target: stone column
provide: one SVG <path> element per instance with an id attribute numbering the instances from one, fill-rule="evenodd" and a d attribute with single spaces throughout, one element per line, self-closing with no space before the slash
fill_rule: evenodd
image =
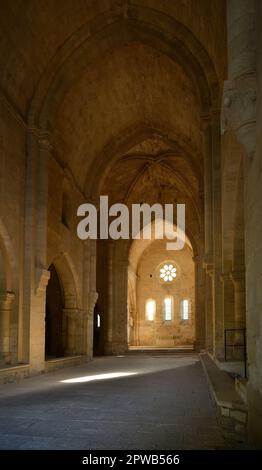
<path id="1" fill-rule="evenodd" d="M 137 309 L 136 300 L 137 302 L 136 293 L 137 275 L 134 271 L 132 266 L 130 264 L 128 267 L 127 276 L 128 288 L 127 286 L 129 298 L 129 301 L 131 297 L 131 303 L 129 306 L 129 332 L 131 329 L 132 333 L 132 336 L 128 338 L 128 344 L 133 345 L 131 346 L 136 346 L 139 344 L 138 341 L 139 320 L 137 317 Z M 129 289 L 131 290 L 131 294 L 130 295 Z"/>
<path id="2" fill-rule="evenodd" d="M 66 339 L 65 350 L 67 356 L 73 356 L 80 353 L 79 350 L 79 323 L 81 319 L 79 309 L 71 308 L 63 308 L 63 314 L 66 320 L 66 336 L 65 341 Z"/>
<path id="3" fill-rule="evenodd" d="M 21 327 L 19 333 L 18 358 L 19 362 L 28 363 L 30 360 L 29 356 L 30 342 L 30 315 L 32 308 L 32 295 L 34 295 L 35 283 L 35 236 L 36 214 L 36 199 L 37 179 L 36 175 L 37 171 L 37 166 L 39 147 L 38 140 L 39 130 L 35 128 L 28 129 L 27 142 L 27 155 L 26 178 L 25 203 L 25 210 L 24 263 L 24 286 L 23 305 L 21 323 Z"/>
<path id="4" fill-rule="evenodd" d="M 221 192 L 221 157 L 220 134 L 220 111 L 214 111 L 212 115 L 212 175 L 213 223 L 213 274 L 212 278 L 213 286 L 213 323 L 214 345 L 213 351 L 216 358 L 222 360 L 224 359 L 224 332 L 223 299 L 223 295 L 221 278 L 222 266 L 222 225 Z"/>
<path id="5" fill-rule="evenodd" d="M 201 123 L 203 140 L 204 164 L 204 209 L 205 213 L 204 217 L 205 221 L 204 228 L 205 226 L 205 257 L 204 261 L 206 265 L 212 263 L 213 251 L 213 205 L 212 182 L 212 139 L 211 118 L 210 114 L 202 115 Z"/>
<path id="6" fill-rule="evenodd" d="M 222 283 L 223 281 L 223 301 L 224 317 L 225 329 L 235 328 L 235 317 L 234 310 L 235 312 L 234 301 L 234 287 L 232 281 L 231 273 L 227 271 L 227 272 L 222 273 L 221 278 Z"/>
<path id="7" fill-rule="evenodd" d="M 112 241 L 108 241 L 108 263 L 107 267 L 108 271 L 108 287 L 107 296 L 106 329 L 106 337 L 105 350 L 106 354 L 112 354 L 113 329 L 114 302 L 114 287 L 113 270 L 114 262 L 113 264 L 114 258 L 114 244 Z"/>
<path id="8" fill-rule="evenodd" d="M 25 281 L 24 288 L 23 341 L 23 345 L 21 357 L 24 362 L 30 362 L 32 372 L 38 372 L 44 369 L 45 353 L 45 301 L 46 287 L 50 274 L 46 268 L 47 217 L 48 193 L 48 162 L 51 150 L 51 146 L 47 134 L 37 129 L 28 129 L 28 150 L 27 163 L 25 233 L 25 266 L 24 277 Z"/>
<path id="9" fill-rule="evenodd" d="M 222 117 L 222 133 L 229 129 L 233 129 L 236 133 L 239 142 L 243 145 L 248 156 L 251 157 L 254 153 L 256 138 L 256 91 L 257 87 L 256 82 L 256 32 L 255 28 L 256 6 L 256 0 L 228 0 L 227 4 L 228 44 L 228 79 L 224 83 L 224 91 Z"/>
<path id="10" fill-rule="evenodd" d="M 245 328 L 245 306 L 246 308 L 245 301 L 245 281 L 244 272 L 240 271 L 233 271 L 231 274 L 231 279 L 234 285 L 234 310 L 235 324 L 235 328 Z"/>
<path id="11" fill-rule="evenodd" d="M 83 244 L 83 298 L 82 303 L 83 307 L 82 316 L 82 334 L 80 351 L 90 359 L 93 357 L 93 331 L 94 309 L 98 296 L 96 289 L 96 240 L 86 240 Z"/>
<path id="12" fill-rule="evenodd" d="M 128 324 L 127 297 L 128 293 L 127 289 L 128 281 L 127 277 L 128 275 L 128 266 L 127 261 L 122 259 L 121 252 L 120 248 L 116 256 L 117 258 L 115 263 L 114 278 L 114 304 L 113 321 L 112 342 L 113 346 L 112 351 L 115 354 L 121 354 L 126 352 L 128 348 L 127 334 Z"/>
<path id="13" fill-rule="evenodd" d="M 257 128 L 256 124 L 257 114 L 261 117 L 261 100 L 256 103 L 257 86 L 261 95 L 261 58 L 262 36 L 261 30 L 262 12 L 261 2 L 254 0 L 228 0 L 227 5 L 228 39 L 228 79 L 224 84 L 223 115 L 222 113 L 224 132 L 228 129 L 234 130 L 239 141 L 243 146 L 245 151 L 244 168 L 244 196 L 245 218 L 245 255 L 246 277 L 246 313 L 247 335 L 248 373 L 249 378 L 247 392 L 248 397 L 249 415 L 248 424 L 250 437 L 257 445 L 262 446 L 262 415 L 261 408 L 262 398 L 261 387 L 262 383 L 261 374 L 262 326 L 260 319 L 261 315 L 261 255 L 262 251 L 261 232 L 261 203 L 262 197 L 261 158 L 261 149 L 260 140 L 256 138 Z M 238 301 L 242 286 L 237 286 L 237 292 Z"/>
<path id="14" fill-rule="evenodd" d="M 35 290 L 32 301 L 32 308 L 30 314 L 30 360 L 31 368 L 36 371 L 42 370 L 45 359 L 45 327 L 46 287 L 50 277 L 50 273 L 47 269 L 46 263 L 47 251 L 47 228 L 48 206 L 48 168 L 51 152 L 53 148 L 50 142 L 50 138 L 47 133 L 40 132 L 38 142 L 39 149 L 38 153 L 36 177 L 37 184 L 36 187 L 35 211 L 36 209 L 35 220 L 36 229 L 35 232 Z"/>
<path id="15" fill-rule="evenodd" d="M 195 315 L 196 337 L 196 341 L 195 346 L 197 351 L 200 351 L 205 348 L 206 341 L 205 334 L 205 273 L 203 269 L 203 257 L 199 255 L 193 258 L 195 264 Z"/>
<path id="16" fill-rule="evenodd" d="M 202 129 L 203 141 L 204 163 L 204 197 L 205 219 L 205 252 L 203 261 L 203 265 L 206 271 L 206 290 L 205 313 L 207 347 L 214 355 L 221 356 L 223 349 L 223 337 L 221 319 L 221 309 L 219 295 L 221 295 L 219 288 L 219 276 L 220 272 L 219 259 L 221 255 L 220 248 L 220 237 L 221 227 L 218 226 L 221 221 L 221 191 L 220 186 L 221 182 L 220 159 L 220 133 L 219 114 L 210 112 L 206 114 L 202 115 Z"/>
<path id="17" fill-rule="evenodd" d="M 47 270 L 38 268 L 36 276 L 37 276 L 37 286 L 31 302 L 30 323 L 30 339 L 29 343 L 30 349 L 29 348 L 30 360 L 30 370 L 34 373 L 44 370 L 45 364 L 45 324 L 46 302 L 46 289 L 50 276 L 50 272 Z"/>
<path id="18" fill-rule="evenodd" d="M 0 292 L 0 362 L 9 363 L 11 359 L 10 344 L 10 317 L 12 306 L 14 299 L 14 293 L 8 292 Z"/>
<path id="19" fill-rule="evenodd" d="M 93 340 L 94 320 L 94 310 L 98 297 L 98 293 L 95 291 L 90 291 L 89 294 L 89 305 L 87 319 L 87 335 L 88 339 L 87 346 L 87 354 L 91 359 L 93 356 Z"/>
<path id="20" fill-rule="evenodd" d="M 210 271 L 207 271 L 205 277 L 205 326 L 206 344 L 206 348 L 209 352 L 213 354 L 213 310 L 212 287 L 212 277 Z"/>

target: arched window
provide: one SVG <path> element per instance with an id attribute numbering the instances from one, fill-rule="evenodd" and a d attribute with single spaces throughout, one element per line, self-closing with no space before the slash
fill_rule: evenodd
<path id="1" fill-rule="evenodd" d="M 187 299 L 183 299 L 181 302 L 181 319 L 184 320 L 189 320 L 190 306 L 189 300 Z"/>
<path id="2" fill-rule="evenodd" d="M 172 316 L 173 306 L 172 297 L 166 297 L 164 300 L 164 321 L 170 321 L 172 320 Z"/>
<path id="3" fill-rule="evenodd" d="M 148 299 L 146 302 L 146 320 L 149 321 L 154 321 L 155 314 L 156 308 L 156 303 L 154 299 Z"/>

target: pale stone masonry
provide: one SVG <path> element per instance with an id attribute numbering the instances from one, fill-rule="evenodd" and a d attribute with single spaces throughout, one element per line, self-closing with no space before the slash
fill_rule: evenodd
<path id="1" fill-rule="evenodd" d="M 225 329 L 246 329 L 247 351 L 247 378 L 243 381 L 247 398 L 249 439 L 262 446 L 262 131 L 261 90 L 262 84 L 262 4 L 260 0 L 74 0 L 38 2 L 31 0 L 24 2 L 2 0 L 0 20 L 0 254 L 0 381 L 4 382 L 49 370 L 66 364 L 92 360 L 93 354 L 123 354 L 132 346 L 167 347 L 191 343 L 197 352 L 205 350 L 222 368 L 225 360 Z M 108 195 L 110 205 L 118 201 L 130 207 L 134 203 L 184 203 L 186 207 L 186 225 L 187 247 L 184 253 L 165 254 L 153 239 L 150 244 L 145 240 L 79 240 L 77 236 L 77 207 L 88 201 L 98 206 L 100 195 Z M 166 293 L 160 284 L 154 284 L 156 271 L 164 261 L 172 261 L 183 276 L 174 280 L 167 294 L 173 297 L 172 325 L 162 325 L 162 307 Z M 191 299 L 191 317 L 187 326 L 179 324 L 179 301 L 185 297 Z M 145 322 L 147 299 L 156 296 L 158 321 L 152 326 Z M 229 352 L 234 368 L 242 355 L 235 347 Z"/>

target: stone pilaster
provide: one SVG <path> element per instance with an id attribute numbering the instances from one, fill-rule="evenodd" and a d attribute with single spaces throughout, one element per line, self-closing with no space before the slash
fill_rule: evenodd
<path id="1" fill-rule="evenodd" d="M 14 298 L 15 297 L 14 293 L 8 292 L 0 292 L 0 361 L 4 361 L 3 362 L 8 364 L 11 358 L 10 355 L 10 315 Z"/>
<path id="2" fill-rule="evenodd" d="M 225 329 L 228 328 L 235 328 L 236 322 L 235 324 L 234 293 L 234 287 L 232 281 L 231 272 L 227 271 L 228 272 L 223 272 L 221 275 L 221 280 L 223 284 L 223 301 L 224 319 Z"/>
<path id="3" fill-rule="evenodd" d="M 46 298 L 46 289 L 50 276 L 50 271 L 39 268 L 35 270 L 35 291 L 32 295 L 31 301 L 30 322 L 30 330 L 29 353 L 30 364 L 32 372 L 38 372 L 44 369 L 45 355 L 45 320 Z"/>
<path id="4" fill-rule="evenodd" d="M 224 82 L 224 89 L 222 115 L 222 134 L 228 129 L 233 129 L 240 143 L 244 146 L 247 156 L 251 158 L 255 152 L 256 132 L 256 97 L 257 93 L 256 74 L 256 33 L 255 28 L 256 4 L 256 0 L 228 0 L 227 4 L 228 44 L 228 80 Z"/>
<path id="5" fill-rule="evenodd" d="M 223 360 L 224 356 L 224 327 L 223 304 L 223 295 L 221 278 L 222 266 L 222 219 L 221 196 L 221 158 L 220 125 L 220 112 L 214 111 L 212 115 L 212 178 L 213 214 L 213 274 L 212 278 L 213 302 L 213 332 L 214 338 L 213 347 L 213 351 L 216 358 Z"/>
<path id="6" fill-rule="evenodd" d="M 230 276 L 232 281 L 234 285 L 234 312 L 235 322 L 236 328 L 245 328 L 245 319 L 246 315 L 245 308 L 245 277 L 243 271 L 233 271 Z"/>
<path id="7" fill-rule="evenodd" d="M 82 316 L 82 329 L 81 354 L 87 355 L 91 359 L 93 356 L 93 332 L 94 312 L 94 308 L 98 298 L 98 294 L 96 291 L 96 240 L 86 240 L 83 244 L 83 296 L 82 303 L 83 307 Z"/>
<path id="8" fill-rule="evenodd" d="M 210 275 L 210 271 L 206 273 L 205 278 L 205 328 L 206 344 L 206 348 L 209 352 L 213 353 L 213 300 L 212 293 L 213 295 L 212 286 L 212 276 Z"/>
<path id="9" fill-rule="evenodd" d="M 48 169 L 49 161 L 53 147 L 50 141 L 50 136 L 46 133 L 40 133 L 38 141 L 39 149 L 39 155 L 37 169 L 37 176 L 36 174 L 37 182 L 36 205 L 37 214 L 36 221 L 36 251 L 35 258 L 37 267 L 46 267 L 47 239 L 48 196 Z"/>
<path id="10" fill-rule="evenodd" d="M 66 319 L 66 329 L 65 348 L 67 356 L 71 356 L 75 355 L 79 353 L 79 327 L 78 323 L 79 323 L 81 319 L 79 309 L 71 308 L 64 308 L 63 311 L 64 318 Z"/>
<path id="11" fill-rule="evenodd" d="M 114 257 L 115 247 L 114 242 L 110 241 L 108 243 L 108 262 L 107 266 L 108 272 L 108 282 L 107 301 L 108 305 L 106 315 L 107 315 L 106 322 L 106 339 L 105 350 L 106 354 L 112 354 L 113 329 L 113 325 L 114 305 L 114 279 L 113 274 L 114 262 Z"/>
<path id="12" fill-rule="evenodd" d="M 52 148 L 48 135 L 42 132 L 38 129 L 28 129 L 28 135 L 27 154 L 26 197 L 25 218 L 26 216 L 25 247 L 25 276 L 23 326 L 23 341 L 21 359 L 25 362 L 30 362 L 32 371 L 37 372 L 44 369 L 45 353 L 44 349 L 45 345 L 45 301 L 46 287 L 49 277 L 46 264 L 47 220 L 48 190 L 48 162 Z"/>
<path id="13" fill-rule="evenodd" d="M 24 261 L 24 286 L 23 305 L 21 323 L 22 336 L 20 336 L 18 361 L 26 363 L 30 361 L 29 353 L 30 343 L 30 315 L 32 308 L 32 297 L 35 293 L 35 278 L 34 274 L 35 266 L 35 241 L 36 207 L 36 199 L 37 177 L 36 179 L 38 154 L 39 149 L 38 142 L 38 138 L 39 130 L 36 128 L 29 128 L 27 135 L 27 156 L 26 179 L 25 208 Z"/>
<path id="14" fill-rule="evenodd" d="M 195 346 L 197 351 L 200 351 L 205 348 L 206 343 L 205 330 L 205 273 L 203 267 L 203 257 L 199 255 L 193 258 L 195 265 L 195 314 L 196 336 L 196 341 Z"/>
<path id="15" fill-rule="evenodd" d="M 212 139 L 211 118 L 209 114 L 206 114 L 201 116 L 201 122 L 203 141 L 204 163 L 204 205 L 205 213 L 204 217 L 205 221 L 204 228 L 205 226 L 205 260 L 206 264 L 212 263 L 213 247 L 213 205 L 212 182 Z"/>
<path id="16" fill-rule="evenodd" d="M 121 254 L 121 250 L 116 253 L 117 259 L 115 265 L 117 269 L 115 267 L 114 276 L 115 283 L 114 290 L 114 296 L 115 300 L 114 302 L 115 308 L 113 314 L 113 336 L 112 340 L 113 346 L 113 354 L 120 354 L 126 352 L 128 348 L 127 330 L 128 326 L 127 322 L 128 320 L 127 301 L 128 289 L 127 291 L 128 279 L 128 265 L 126 260 L 120 259 Z"/>
<path id="17" fill-rule="evenodd" d="M 224 130 L 233 129 L 245 152 L 244 167 L 244 189 L 245 235 L 246 296 L 247 353 L 248 359 L 248 374 L 249 378 L 247 390 L 249 411 L 248 425 L 250 438 L 257 444 L 261 446 L 262 442 L 261 432 L 262 420 L 261 406 L 262 400 L 261 356 L 262 344 L 262 325 L 258 320 L 261 314 L 261 300 L 259 299 L 261 291 L 261 255 L 262 251 L 261 236 L 261 189 L 261 152 L 257 150 L 260 144 L 256 137 L 257 131 L 256 127 L 257 112 L 261 114 L 260 102 L 256 100 L 257 88 L 261 81 L 261 68 L 256 66 L 261 64 L 261 27 L 262 13 L 261 2 L 254 0 L 228 0 L 227 5 L 228 39 L 228 80 L 225 84 L 224 91 L 224 102 L 222 118 Z M 235 279 L 236 316 L 240 316 L 243 305 L 243 280 Z"/>

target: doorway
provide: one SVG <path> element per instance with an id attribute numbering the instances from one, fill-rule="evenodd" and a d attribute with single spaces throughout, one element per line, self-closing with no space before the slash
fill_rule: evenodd
<path id="1" fill-rule="evenodd" d="M 45 328 L 45 356 L 47 360 L 52 358 L 64 356 L 63 327 L 63 311 L 64 307 L 63 290 L 55 266 L 52 264 L 49 269 L 50 273 L 50 278 L 46 292 L 46 305 Z"/>

